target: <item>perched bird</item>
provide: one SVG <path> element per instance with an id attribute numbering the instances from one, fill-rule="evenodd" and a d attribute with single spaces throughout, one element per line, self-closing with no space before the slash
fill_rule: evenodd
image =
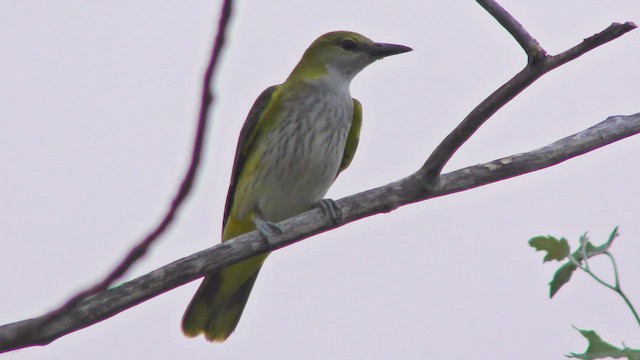
<path id="1" fill-rule="evenodd" d="M 267 238 L 278 229 L 276 223 L 306 211 L 318 204 L 335 215 L 335 203 L 321 201 L 339 173 L 350 165 L 357 147 L 362 119 L 362 109 L 359 101 L 351 97 L 350 84 L 355 75 L 375 61 L 388 56 L 411 51 L 410 47 L 375 42 L 355 32 L 338 31 L 324 34 L 312 43 L 284 83 L 267 88 L 254 103 L 241 130 L 224 213 L 222 242 L 257 229 Z M 208 341 L 221 342 L 228 338 L 237 325 L 260 269 L 268 254 L 264 254 L 243 261 L 206 276 L 183 316 L 182 330 L 190 338 L 203 333 Z"/>

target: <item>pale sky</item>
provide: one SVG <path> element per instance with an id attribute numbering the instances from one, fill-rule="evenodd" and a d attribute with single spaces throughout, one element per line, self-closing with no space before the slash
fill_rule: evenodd
<path id="1" fill-rule="evenodd" d="M 367 218 L 273 253 L 262 270 L 237 331 L 223 345 L 182 337 L 179 321 L 199 282 L 183 286 L 98 324 L 63 337 L 49 345 L 4 354 L 3 359 L 471 359 L 562 359 L 565 353 L 586 350 L 586 342 L 570 325 L 596 330 L 609 342 L 640 348 L 639 328 L 621 298 L 580 273 L 550 301 L 547 284 L 558 265 L 542 265 L 542 256 L 527 245 L 529 237 L 546 234 L 566 236 L 574 247 L 580 234 L 588 230 L 594 242 L 604 241 L 616 224 L 622 234 L 613 247 L 625 291 L 640 308 L 640 277 L 639 164 L 640 138 L 633 137 L 548 169 L 469 191 L 407 206 L 391 213 Z M 4 1 L 0 2 L 0 162 L 4 170 L 0 176 L 0 320 L 2 324 L 41 315 L 107 272 L 156 223 L 165 210 L 187 165 L 198 105 L 200 84 L 218 17 L 218 1 Z M 365 107 L 360 147 L 350 168 L 342 174 L 327 195 L 336 199 L 400 179 L 416 170 L 440 141 L 474 106 L 522 68 L 527 60 L 516 42 L 475 1 L 288 1 L 242 1 L 236 6 L 215 87 L 217 97 L 200 178 L 177 222 L 126 278 L 130 279 L 219 242 L 224 203 L 239 129 L 253 101 L 266 86 L 282 82 L 316 36 L 332 30 L 355 30 L 377 41 L 410 45 L 415 51 L 376 62 L 355 78 L 351 91 Z M 454 157 L 445 172 L 537 148 L 601 122 L 608 116 L 640 112 L 640 30 L 635 30 L 548 74 L 496 114 Z M 565 50 L 614 22 L 640 21 L 640 2 L 580 0 L 505 1 L 500 1 L 551 54 Z M 608 263 L 596 261 L 595 267 L 610 279 Z"/>

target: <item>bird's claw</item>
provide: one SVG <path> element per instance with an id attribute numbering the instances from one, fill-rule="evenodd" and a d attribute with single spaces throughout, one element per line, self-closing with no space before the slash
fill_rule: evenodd
<path id="1" fill-rule="evenodd" d="M 262 236 L 269 248 L 273 248 L 273 243 L 272 239 L 273 235 L 281 235 L 283 232 L 282 228 L 276 223 L 266 221 L 259 219 L 255 220 L 256 229 Z"/>
<path id="2" fill-rule="evenodd" d="M 334 225 L 338 225 L 341 220 L 343 215 L 342 211 L 335 201 L 331 199 L 323 199 L 317 203 L 317 207 L 319 207 L 325 215 L 328 215 L 331 219 Z"/>

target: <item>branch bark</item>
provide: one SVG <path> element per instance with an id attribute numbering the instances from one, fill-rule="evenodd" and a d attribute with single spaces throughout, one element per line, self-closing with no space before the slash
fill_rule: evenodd
<path id="1" fill-rule="evenodd" d="M 640 132 L 640 113 L 627 116 L 613 116 L 590 128 L 539 149 L 442 174 L 442 169 L 455 153 L 489 117 L 544 74 L 635 28 L 634 23 L 614 24 L 570 49 L 555 56 L 549 56 L 536 40 L 510 15 L 493 0 L 477 0 L 513 36 L 522 47 L 528 58 L 526 67 L 477 106 L 442 142 L 417 172 L 401 180 L 336 201 L 343 213 L 341 224 L 335 224 L 319 210 L 315 209 L 282 222 L 283 235 L 275 235 L 269 245 L 254 231 L 179 260 L 117 287 L 105 290 L 116 279 L 137 259 L 142 256 L 151 242 L 161 234 L 171 221 L 175 212 L 189 190 L 199 158 L 199 149 L 202 143 L 207 110 L 213 96 L 207 93 L 209 81 L 205 80 L 199 128 L 190 169 L 165 219 L 142 243 L 142 250 L 137 246 L 118 268 L 99 284 L 75 296 L 60 309 L 36 318 L 0 326 L 0 352 L 36 345 L 45 345 L 60 337 L 108 318 L 151 298 L 196 279 L 207 273 L 259 254 L 289 245 L 314 235 L 365 217 L 391 211 L 401 206 L 477 187 L 549 167 Z M 224 38 L 224 29 L 230 13 L 230 1 L 225 1 L 216 44 L 205 79 L 211 75 Z"/>
<path id="2" fill-rule="evenodd" d="M 424 200 L 470 189 L 549 167 L 633 135 L 640 133 L 640 113 L 628 116 L 613 116 L 590 128 L 533 151 L 510 156 L 479 165 L 472 166 L 441 175 L 437 186 L 430 192 L 415 184 L 422 179 L 415 174 L 390 184 L 338 200 L 337 203 L 343 211 L 343 222 L 337 226 L 317 208 L 279 223 L 283 230 L 283 235 L 274 234 L 270 247 L 257 232 L 252 232 L 181 259 L 121 285 L 102 292 L 82 301 L 65 313 L 41 327 L 37 332 L 26 331 L 41 323 L 41 317 L 0 326 L 0 351 L 6 351 L 34 345 L 45 345 L 62 336 L 106 319 L 147 300 L 201 277 L 205 274 L 259 254 L 284 247 L 330 229 L 373 215 L 390 211 L 404 205 Z"/>
<path id="3" fill-rule="evenodd" d="M 478 0 L 479 4 L 485 8 L 519 43 L 527 55 L 528 61 L 524 69 L 499 88 L 472 110 L 469 114 L 438 146 L 427 160 L 420 171 L 426 182 L 425 186 L 430 187 L 436 182 L 438 176 L 448 161 L 452 158 L 454 154 L 491 116 L 539 78 L 550 71 L 571 61 L 597 47 L 615 39 L 636 28 L 635 24 L 631 22 L 621 23 L 614 23 L 601 32 L 583 40 L 581 43 L 566 51 L 554 56 L 549 56 L 539 43 L 525 30 L 523 26 L 498 4 L 492 0 Z"/>

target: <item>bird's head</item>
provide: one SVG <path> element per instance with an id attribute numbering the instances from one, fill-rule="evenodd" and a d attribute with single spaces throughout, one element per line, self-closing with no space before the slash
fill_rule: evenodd
<path id="1" fill-rule="evenodd" d="M 314 41 L 305 52 L 294 73 L 298 72 L 306 78 L 315 78 L 330 73 L 338 74 L 349 81 L 363 69 L 375 61 L 385 57 L 413 50 L 407 46 L 375 42 L 358 33 L 345 31 L 337 31 L 324 34 Z"/>

